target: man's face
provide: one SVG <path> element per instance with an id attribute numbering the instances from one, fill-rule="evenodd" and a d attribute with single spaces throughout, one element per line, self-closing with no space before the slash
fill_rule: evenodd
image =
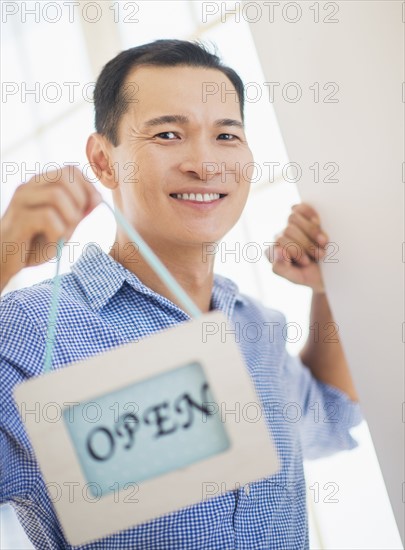
<path id="1" fill-rule="evenodd" d="M 121 118 L 118 130 L 119 145 L 111 151 L 119 185 L 114 192 L 114 200 L 134 226 L 149 242 L 201 246 L 202 242 L 219 241 L 237 222 L 245 205 L 249 192 L 253 158 L 243 130 L 237 94 L 228 78 L 220 70 L 181 66 L 177 67 L 137 67 L 127 78 L 125 90 L 132 91 L 132 99 L 127 112 Z M 198 202 L 199 195 L 210 194 L 209 202 Z"/>

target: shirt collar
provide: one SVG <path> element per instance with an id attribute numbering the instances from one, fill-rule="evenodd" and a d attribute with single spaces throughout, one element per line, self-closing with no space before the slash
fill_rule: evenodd
<path id="1" fill-rule="evenodd" d="M 121 287 L 125 280 L 125 274 L 118 267 L 119 264 L 109 255 L 103 251 L 99 246 L 94 243 L 90 243 L 84 249 L 80 257 L 73 265 L 71 270 L 79 282 L 88 300 L 90 305 L 94 310 L 98 310 L 105 306 L 112 296 L 116 294 Z"/>
<path id="2" fill-rule="evenodd" d="M 146 295 L 163 298 L 160 295 L 145 285 L 135 274 L 128 270 L 94 243 L 87 245 L 80 257 L 71 269 L 78 280 L 93 310 L 101 310 L 120 289 L 125 281 L 135 290 Z M 224 309 L 224 305 L 235 301 L 246 305 L 246 298 L 240 294 L 237 284 L 229 278 L 214 273 L 214 281 L 211 302 L 211 309 Z"/>

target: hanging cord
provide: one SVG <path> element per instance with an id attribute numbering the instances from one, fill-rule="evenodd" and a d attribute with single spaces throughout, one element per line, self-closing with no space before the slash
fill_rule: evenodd
<path id="1" fill-rule="evenodd" d="M 57 313 L 60 291 L 60 281 L 61 277 L 59 273 L 60 271 L 60 261 L 64 244 L 64 239 L 59 239 L 57 245 L 57 255 L 56 272 L 52 292 L 51 301 L 48 319 L 47 332 L 44 368 L 44 374 L 51 369 L 52 359 L 52 355 L 54 343 Z"/>
<path id="2" fill-rule="evenodd" d="M 192 318 L 197 318 L 203 315 L 201 311 L 175 279 L 135 229 L 128 223 L 126 219 L 117 207 L 113 208 L 103 199 L 101 204 L 105 204 L 113 214 L 118 224 L 120 224 L 130 239 L 138 245 L 140 252 L 144 258 L 165 285 L 178 300 L 183 307 L 189 314 Z M 56 274 L 54 278 L 48 321 L 44 368 L 43 373 L 46 373 L 51 370 L 52 362 L 52 357 L 54 345 L 58 306 L 60 294 L 60 263 L 64 240 L 60 239 L 57 244 L 57 257 Z"/>

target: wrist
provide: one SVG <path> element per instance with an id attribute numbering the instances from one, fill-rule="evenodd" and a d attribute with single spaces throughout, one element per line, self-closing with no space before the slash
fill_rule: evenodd
<path id="1" fill-rule="evenodd" d="M 326 296 L 326 291 L 323 285 L 319 287 L 312 287 L 312 292 L 313 296 Z"/>

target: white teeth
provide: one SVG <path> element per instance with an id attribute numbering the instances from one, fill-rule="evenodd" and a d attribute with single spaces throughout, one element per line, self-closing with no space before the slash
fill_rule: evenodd
<path id="1" fill-rule="evenodd" d="M 217 193 L 206 193 L 202 194 L 198 193 L 196 194 L 192 193 L 188 194 L 186 193 L 182 193 L 184 194 L 176 194 L 177 199 L 188 200 L 202 202 L 210 202 L 216 200 L 220 198 L 220 195 Z"/>

